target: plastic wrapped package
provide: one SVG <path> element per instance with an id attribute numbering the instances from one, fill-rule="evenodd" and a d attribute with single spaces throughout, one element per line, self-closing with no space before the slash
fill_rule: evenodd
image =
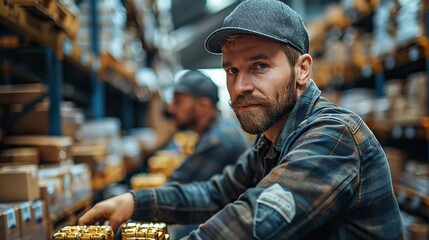
<path id="1" fill-rule="evenodd" d="M 413 40 L 423 35 L 424 34 L 423 25 L 423 16 L 422 18 L 423 10 L 423 5 L 422 0 L 397 0 L 399 7 L 396 18 L 396 24 L 397 24 L 395 40 L 397 45 L 405 44 L 411 40 Z"/>
<path id="2" fill-rule="evenodd" d="M 419 72 L 410 75 L 407 77 L 405 85 L 405 94 L 407 109 L 406 108 L 407 113 L 406 116 L 411 119 L 415 119 L 420 118 L 427 116 L 427 102 L 428 98 L 427 94 L 427 77 L 425 72 Z"/>
<path id="3" fill-rule="evenodd" d="M 381 1 L 380 6 L 374 13 L 373 22 L 374 27 L 373 34 L 373 42 L 371 51 L 373 56 L 378 57 L 387 54 L 391 53 L 395 48 L 395 44 L 394 25 L 394 21 L 392 13 L 392 8 L 394 7 L 394 3 L 390 0 L 384 0 L 386 1 Z"/>
<path id="4" fill-rule="evenodd" d="M 126 10 L 120 0 L 105 0 L 103 1 L 97 1 L 97 23 L 99 38 L 99 44 L 100 52 L 108 52 L 116 59 L 123 59 L 123 50 L 125 41 L 126 15 Z M 78 32 L 78 37 L 77 41 L 80 47 L 87 50 L 92 49 L 91 40 L 92 39 L 91 32 L 91 15 L 90 2 L 86 0 L 79 5 L 79 9 L 80 13 L 78 17 L 79 18 L 80 26 Z"/>
<path id="5" fill-rule="evenodd" d="M 375 95 L 374 91 L 370 89 L 360 88 L 357 88 L 345 91 L 344 91 L 343 95 L 340 100 L 340 105 L 355 112 L 364 118 L 370 116 L 374 111 L 374 107 Z"/>

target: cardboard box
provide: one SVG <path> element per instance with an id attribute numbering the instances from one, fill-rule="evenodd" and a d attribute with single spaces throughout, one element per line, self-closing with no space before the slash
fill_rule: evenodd
<path id="1" fill-rule="evenodd" d="M 70 171 L 71 173 L 72 183 L 71 185 L 73 194 L 88 194 L 92 193 L 91 182 L 91 171 L 88 165 L 89 164 L 82 163 L 84 164 L 76 164 L 72 166 L 71 167 Z"/>
<path id="2" fill-rule="evenodd" d="M 11 125 L 9 133 L 15 135 L 21 135 L 23 134 L 28 135 L 32 134 L 37 135 L 49 135 L 49 112 L 50 106 L 48 101 L 41 103 L 37 105 L 18 119 Z M 75 134 L 78 130 L 84 121 L 84 116 L 81 110 L 76 108 L 71 104 L 67 102 L 62 102 L 60 109 L 62 132 L 62 136 L 69 136 L 73 138 Z M 18 112 L 22 110 L 22 106 L 16 105 L 11 108 L 11 112 Z M 37 122 L 37 124 L 33 123 Z"/>
<path id="3" fill-rule="evenodd" d="M 0 208 L 5 208 L 9 207 L 15 209 L 17 214 L 16 216 L 17 222 L 19 226 L 20 232 L 20 237 L 22 240 L 27 239 L 31 239 L 35 236 L 32 230 L 34 228 L 35 224 L 35 220 L 32 214 L 30 202 L 26 201 L 27 202 L 6 203 L 2 203 L 0 204 Z"/>
<path id="4" fill-rule="evenodd" d="M 99 171 L 104 163 L 108 155 L 108 145 L 107 140 L 100 139 L 98 140 L 89 140 L 75 143 L 72 148 L 72 152 L 73 158 L 75 163 L 84 163 L 88 165 L 93 173 Z"/>
<path id="5" fill-rule="evenodd" d="M 39 165 L 39 157 L 38 150 L 35 148 L 17 148 L 13 149 L 7 149 L 0 153 L 0 162 L 1 162 L 22 163 Z"/>
<path id="6" fill-rule="evenodd" d="M 47 87 L 43 84 L 18 84 L 16 85 L 0 85 L 0 105 L 20 104 L 24 104 L 28 103 L 32 101 L 43 94 L 47 92 Z"/>
<path id="7" fill-rule="evenodd" d="M 71 177 L 70 166 L 66 164 L 55 164 L 57 165 L 41 166 L 39 170 L 39 180 L 41 189 L 42 199 L 46 200 L 46 201 L 50 210 L 54 206 L 62 203 L 64 199 L 72 197 L 72 181 Z"/>
<path id="8" fill-rule="evenodd" d="M 72 157 L 71 149 L 72 141 L 72 137 L 52 136 L 40 136 L 33 135 L 29 136 L 16 136 L 8 137 L 4 139 L 5 144 L 10 146 L 27 147 L 34 147 L 38 149 L 39 154 L 41 162 L 46 163 L 54 163 L 63 162 Z"/>
<path id="9" fill-rule="evenodd" d="M 48 221 L 49 223 L 48 211 L 45 202 L 40 200 L 35 201 L 31 202 L 31 212 L 35 222 L 34 223 L 33 229 L 31 231 L 33 232 L 33 236 L 37 236 L 41 239 L 48 239 Z"/>
<path id="10" fill-rule="evenodd" d="M 20 238 L 20 228 L 19 223 L 17 219 L 17 214 L 15 209 L 13 208 L 8 207 L 6 208 L 0 208 L 0 239 L 9 240 L 21 239 Z"/>
<path id="11" fill-rule="evenodd" d="M 36 165 L 12 165 L 10 166 L 3 166 L 0 170 L 0 201 L 6 202 L 13 201 L 30 201 L 34 200 L 39 199 L 40 196 L 38 182 L 38 170 Z"/>
<path id="12" fill-rule="evenodd" d="M 45 206 L 47 210 L 47 213 L 49 213 L 51 208 L 56 205 L 57 201 L 57 193 L 55 192 L 55 188 L 56 184 L 54 179 L 50 180 L 52 181 L 42 181 L 40 182 L 40 186 L 39 188 L 42 201 L 44 201 L 46 205 Z"/>
<path id="13" fill-rule="evenodd" d="M 49 220 L 47 214 L 46 206 L 43 201 L 37 200 L 32 202 L 25 201 L 27 202 L 5 203 L 0 203 L 0 208 L 10 208 L 14 209 L 17 224 L 19 225 L 19 235 L 21 240 L 46 239 L 48 239 L 48 232 L 47 225 Z"/>
<path id="14" fill-rule="evenodd" d="M 429 239 L 429 225 L 424 223 L 413 223 L 410 230 L 412 237 L 412 239 L 417 240 L 425 240 Z"/>
<path id="15" fill-rule="evenodd" d="M 89 140 L 104 139 L 109 139 L 121 136 L 120 135 L 121 129 L 121 123 L 119 119 L 111 117 L 106 117 L 100 119 L 88 121 L 82 124 L 81 128 L 79 130 L 76 134 L 76 138 L 81 141 Z"/>

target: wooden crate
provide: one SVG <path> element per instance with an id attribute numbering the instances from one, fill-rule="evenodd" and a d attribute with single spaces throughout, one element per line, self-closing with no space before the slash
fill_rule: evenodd
<path id="1" fill-rule="evenodd" d="M 55 0 L 10 0 L 10 3 L 15 4 L 17 4 L 35 14 L 40 17 L 49 19 L 53 21 L 55 21 L 58 17 L 58 10 L 57 1 Z"/>
<path id="2" fill-rule="evenodd" d="M 22 7 L 37 17 L 44 19 L 49 20 L 48 25 L 66 33 L 69 37 L 73 39 L 76 37 L 79 26 L 77 16 L 65 4 L 60 1 L 56 0 L 11 0 L 10 2 L 18 5 Z"/>
<path id="3" fill-rule="evenodd" d="M 58 13 L 58 17 L 56 23 L 57 26 L 68 35 L 72 39 L 76 38 L 79 26 L 79 22 L 77 16 L 65 5 L 60 1 L 58 2 L 57 3 Z"/>

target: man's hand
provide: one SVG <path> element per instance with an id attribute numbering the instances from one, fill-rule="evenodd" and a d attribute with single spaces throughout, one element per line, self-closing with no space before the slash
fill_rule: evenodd
<path id="1" fill-rule="evenodd" d="M 102 224 L 107 220 L 109 221 L 109 224 L 115 232 L 121 224 L 130 219 L 133 213 L 134 207 L 134 196 L 130 193 L 125 193 L 103 201 L 98 203 L 81 217 L 79 218 L 78 223 L 80 225 L 92 225 L 98 222 Z"/>

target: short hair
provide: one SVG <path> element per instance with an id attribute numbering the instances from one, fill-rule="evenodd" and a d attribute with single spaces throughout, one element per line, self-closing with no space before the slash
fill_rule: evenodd
<path id="1" fill-rule="evenodd" d="M 293 47 L 285 43 L 279 42 L 284 48 L 284 51 L 289 62 L 291 67 L 295 66 L 298 60 L 299 56 L 303 55 L 297 50 Z M 222 44 L 222 49 L 221 47 L 222 52 L 229 49 L 234 43 L 236 40 L 249 36 L 253 36 L 253 35 L 243 33 L 245 34 L 236 34 L 228 36 L 227 36 Z"/>

